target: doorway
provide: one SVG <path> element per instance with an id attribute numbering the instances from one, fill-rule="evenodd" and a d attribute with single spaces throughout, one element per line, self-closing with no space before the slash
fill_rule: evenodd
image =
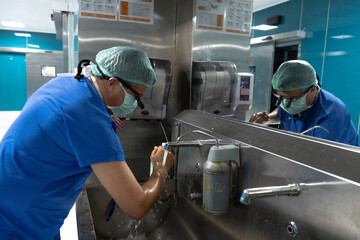
<path id="1" fill-rule="evenodd" d="M 296 44 L 295 45 L 281 46 L 275 46 L 274 58 L 273 73 L 274 74 L 282 63 L 290 60 L 294 60 L 298 59 L 298 52 L 299 46 L 300 45 Z M 271 93 L 270 112 L 274 111 L 277 107 L 275 105 L 277 98 L 272 94 Z"/>

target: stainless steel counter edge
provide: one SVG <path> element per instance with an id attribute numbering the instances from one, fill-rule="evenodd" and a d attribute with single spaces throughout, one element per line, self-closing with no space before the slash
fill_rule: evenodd
<path id="1" fill-rule="evenodd" d="M 329 141 L 302 135 L 249 123 L 236 121 L 228 118 L 200 112 L 193 110 L 186 110 L 175 117 L 174 121 L 185 122 L 190 125 L 195 126 L 209 132 L 218 134 L 233 139 L 242 143 L 269 153 L 280 156 L 288 160 L 305 166 L 335 177 L 360 186 L 360 148 L 352 146 Z"/>

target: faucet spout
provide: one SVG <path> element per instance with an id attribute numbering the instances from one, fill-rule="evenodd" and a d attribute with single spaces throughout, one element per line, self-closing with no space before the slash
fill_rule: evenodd
<path id="1" fill-rule="evenodd" d="M 282 195 L 293 196 L 297 196 L 301 193 L 300 184 L 296 183 L 293 184 L 291 184 L 283 186 L 272 186 L 268 187 L 250 188 L 244 190 L 241 196 L 240 201 L 242 204 L 249 205 L 251 204 L 251 199 L 253 198 L 268 197 L 272 197 Z"/>

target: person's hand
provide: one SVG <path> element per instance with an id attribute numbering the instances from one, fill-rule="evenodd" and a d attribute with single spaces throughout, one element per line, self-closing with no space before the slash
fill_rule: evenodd
<path id="1" fill-rule="evenodd" d="M 257 123 L 261 124 L 265 122 L 269 121 L 270 117 L 266 112 L 260 112 L 255 114 L 254 114 L 250 117 L 249 122 L 253 123 Z"/>
<path id="2" fill-rule="evenodd" d="M 113 120 L 114 120 L 116 124 L 118 129 L 122 129 L 123 128 L 123 124 L 119 117 L 113 116 L 115 115 L 110 115 Z"/>
<path id="3" fill-rule="evenodd" d="M 161 146 L 157 147 L 155 147 L 151 154 L 150 158 L 153 166 L 156 168 L 162 166 L 160 167 L 164 167 L 163 162 L 163 156 L 165 151 L 163 147 Z M 170 168 L 171 168 L 174 162 L 174 158 L 173 154 L 169 151 L 168 152 L 165 165 L 167 173 L 168 172 Z"/>

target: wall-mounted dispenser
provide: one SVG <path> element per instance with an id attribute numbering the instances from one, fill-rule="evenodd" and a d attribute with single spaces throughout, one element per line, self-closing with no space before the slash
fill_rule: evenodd
<path id="1" fill-rule="evenodd" d="M 233 161 L 240 165 L 239 147 L 232 145 L 223 145 L 221 146 L 212 146 L 209 152 L 208 158 L 203 167 L 203 201 L 202 206 L 205 211 L 215 214 L 220 214 L 228 212 L 231 189 L 231 166 L 230 162 Z"/>
<path id="2" fill-rule="evenodd" d="M 156 74 L 156 84 L 152 87 L 146 90 L 143 96 L 145 107 L 144 109 L 137 108 L 133 113 L 127 116 L 127 118 L 136 119 L 162 119 L 166 118 L 166 111 L 168 99 L 171 80 L 172 77 L 170 65 L 170 61 L 159 59 L 154 59 L 150 58 L 150 61 L 153 67 Z"/>
<path id="3" fill-rule="evenodd" d="M 193 62 L 192 73 L 192 108 L 205 112 L 221 115 L 233 115 L 235 104 L 235 88 L 238 77 L 237 69 L 235 64 L 231 62 L 221 61 L 216 62 Z"/>
<path id="4" fill-rule="evenodd" d="M 237 119 L 245 121 L 246 113 L 248 111 L 251 109 L 253 96 L 254 75 L 250 73 L 242 72 L 238 73 L 238 77 L 236 85 L 235 96 L 235 110 L 234 115 L 235 115 Z"/>

